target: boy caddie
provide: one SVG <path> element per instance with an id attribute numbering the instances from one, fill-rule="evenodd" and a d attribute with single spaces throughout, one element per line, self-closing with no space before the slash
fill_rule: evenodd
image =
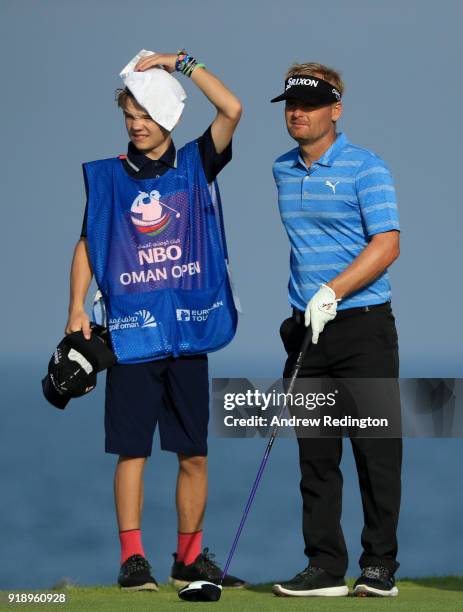
<path id="1" fill-rule="evenodd" d="M 75 248 L 71 273 L 71 295 L 66 333 L 82 330 L 86 338 L 90 338 L 89 318 L 83 307 L 93 274 L 97 283 L 114 353 L 118 362 L 107 372 L 105 410 L 106 452 L 119 455 L 114 478 L 115 503 L 121 548 L 119 585 L 126 590 L 158 590 L 142 544 L 143 470 L 151 451 L 154 431 L 158 424 L 162 449 L 177 453 L 179 465 L 176 493 L 178 540 L 170 581 L 180 586 L 196 580 L 220 581 L 221 571 L 206 548 L 202 550 L 202 531 L 207 493 L 207 432 L 209 408 L 207 353 L 225 346 L 234 336 L 237 317 L 227 273 L 225 240 L 216 177 L 231 158 L 231 140 L 241 115 L 240 100 L 217 78 L 183 50 L 174 55 L 141 51 L 120 73 L 126 87 L 118 92 L 117 102 L 123 113 L 130 142 L 126 155 L 84 164 L 87 204 L 81 237 Z M 218 111 L 210 127 L 198 138 L 176 151 L 171 134 L 181 115 L 186 96 L 179 82 L 171 75 L 175 70 L 190 78 Z M 242 580 L 228 575 L 223 586 L 238 587 L 245 585 Z"/>

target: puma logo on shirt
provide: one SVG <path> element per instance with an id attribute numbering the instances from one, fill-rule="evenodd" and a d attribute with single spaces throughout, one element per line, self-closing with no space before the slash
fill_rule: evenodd
<path id="1" fill-rule="evenodd" d="M 335 183 L 330 182 L 332 181 L 326 180 L 325 184 L 333 190 L 333 194 L 335 194 L 335 190 L 337 185 L 340 181 L 336 181 Z"/>

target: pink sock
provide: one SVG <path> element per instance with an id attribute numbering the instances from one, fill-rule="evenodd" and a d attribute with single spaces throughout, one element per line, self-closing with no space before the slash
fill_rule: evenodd
<path id="1" fill-rule="evenodd" d="M 144 557 L 145 555 L 143 548 L 140 529 L 130 529 L 132 530 L 120 531 L 119 533 L 121 549 L 121 566 L 131 555 L 139 554 Z"/>
<path id="2" fill-rule="evenodd" d="M 202 530 L 192 533 L 178 533 L 177 561 L 181 561 L 186 565 L 193 563 L 198 555 L 201 553 L 202 537 L 203 532 Z"/>

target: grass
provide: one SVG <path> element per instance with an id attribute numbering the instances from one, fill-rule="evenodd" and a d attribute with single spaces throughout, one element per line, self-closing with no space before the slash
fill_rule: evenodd
<path id="1" fill-rule="evenodd" d="M 7 604 L 6 591 L 0 592 L 0 611 L 29 608 L 88 612 L 93 610 L 97 612 L 152 612 L 158 610 L 162 612 L 175 611 L 179 612 L 189 608 L 202 612 L 206 609 L 213 609 L 230 612 L 279 611 L 291 612 L 301 610 L 309 610 L 337 612 L 389 610 L 408 612 L 463 612 L 463 577 L 437 577 L 420 579 L 406 579 L 398 581 L 399 597 L 382 599 L 376 598 L 282 598 L 273 596 L 270 584 L 255 585 L 246 590 L 224 591 L 220 601 L 216 603 L 191 603 L 180 601 L 173 586 L 162 585 L 159 592 L 122 592 L 115 586 L 80 587 L 74 586 L 65 589 L 68 599 L 67 604 Z M 348 580 L 350 588 L 353 581 Z"/>

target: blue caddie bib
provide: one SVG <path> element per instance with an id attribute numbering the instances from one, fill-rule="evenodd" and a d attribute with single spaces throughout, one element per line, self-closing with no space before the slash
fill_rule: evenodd
<path id="1" fill-rule="evenodd" d="M 103 298 L 112 346 L 119 363 L 135 363 L 160 359 L 169 356 L 191 355 L 215 351 L 230 342 L 236 332 L 237 316 L 227 270 L 227 256 L 219 193 L 216 182 L 209 188 L 204 173 L 197 143 L 193 140 L 177 152 L 177 166 L 156 179 L 137 179 L 127 174 L 119 157 L 83 163 L 88 199 L 87 237 L 90 258 L 95 278 Z"/>

